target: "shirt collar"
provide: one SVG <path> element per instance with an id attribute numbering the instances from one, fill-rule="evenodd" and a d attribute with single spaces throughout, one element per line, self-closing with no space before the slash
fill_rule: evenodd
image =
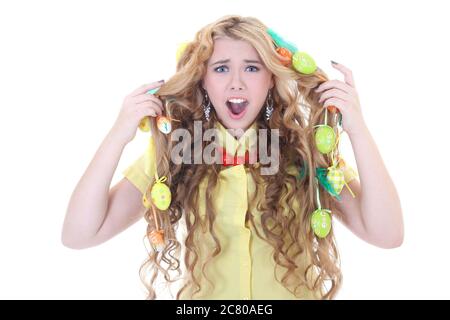
<path id="1" fill-rule="evenodd" d="M 217 121 L 216 123 L 216 127 L 219 131 L 218 141 L 218 145 L 223 148 L 225 148 L 227 153 L 231 155 L 244 156 L 246 151 L 248 150 L 250 154 L 257 153 L 257 140 L 258 136 L 257 129 L 258 127 L 256 121 L 249 127 L 239 139 L 236 139 L 221 123 Z"/>

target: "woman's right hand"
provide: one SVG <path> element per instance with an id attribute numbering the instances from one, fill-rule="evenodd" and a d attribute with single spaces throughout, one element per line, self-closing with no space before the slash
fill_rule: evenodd
<path id="1" fill-rule="evenodd" d="M 146 92 L 152 89 L 158 88 L 165 82 L 162 79 L 161 81 L 143 85 L 128 95 L 124 99 L 122 107 L 116 121 L 113 126 L 112 130 L 117 138 L 122 140 L 126 144 L 133 140 L 140 122 L 147 116 L 154 117 L 163 114 L 163 102 L 152 94 Z"/>

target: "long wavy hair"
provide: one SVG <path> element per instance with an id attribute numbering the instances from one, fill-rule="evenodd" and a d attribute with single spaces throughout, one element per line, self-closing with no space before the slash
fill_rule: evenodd
<path id="1" fill-rule="evenodd" d="M 273 91 L 274 111 L 269 121 L 265 120 L 263 109 L 255 121 L 259 129 L 279 129 L 280 145 L 279 172 L 273 175 L 262 175 L 255 165 L 249 165 L 251 174 L 258 186 L 265 185 L 252 199 L 249 208 L 257 207 L 261 215 L 255 218 L 250 209 L 247 213 L 247 218 L 259 236 L 273 247 L 273 258 L 277 265 L 285 268 L 285 273 L 278 281 L 296 296 L 299 288 L 303 286 L 320 293 L 321 299 L 332 299 L 340 288 L 342 279 L 339 255 L 332 230 L 326 238 L 316 238 L 310 224 L 311 213 L 316 210 L 315 167 L 327 167 L 331 161 L 330 156 L 319 153 L 314 143 L 314 125 L 323 124 L 325 115 L 322 105 L 318 103 L 319 95 L 313 90 L 328 79 L 325 73 L 319 68 L 312 74 L 301 74 L 283 65 L 265 25 L 256 18 L 231 15 L 221 18 L 198 31 L 193 41 L 189 42 L 177 63 L 176 73 L 159 89 L 158 96 L 165 102 L 166 114 L 179 121 L 172 121 L 173 129 L 184 128 L 194 137 L 194 121 L 202 121 L 203 132 L 214 127 L 217 120 L 215 112 L 211 112 L 209 121 L 204 121 L 203 100 L 204 92 L 200 84 L 206 72 L 207 61 L 213 53 L 215 37 L 227 37 L 248 42 L 255 48 L 267 68 L 272 72 L 275 84 Z M 174 145 L 169 136 L 159 132 L 153 119 L 151 125 L 156 149 L 156 165 L 159 177 L 166 176 L 172 195 L 172 201 L 168 211 L 162 212 L 155 208 L 160 227 L 164 230 L 167 246 L 160 252 L 148 249 L 148 257 L 140 269 L 140 277 L 148 292 L 147 299 L 156 299 L 155 280 L 160 277 L 169 283 L 174 282 L 176 277 L 184 272 L 186 281 L 176 295 L 179 300 L 183 291 L 190 289 L 195 293 L 200 291 L 201 282 L 193 271 L 200 267 L 203 274 L 207 264 L 221 253 L 222 246 L 215 230 L 216 212 L 213 204 L 212 193 L 218 181 L 219 174 L 223 167 L 219 164 L 174 164 L 169 158 Z M 201 266 L 195 234 L 201 232 L 204 227 L 216 246 Z M 200 216 L 198 208 L 199 185 L 207 177 L 205 216 Z M 332 209 L 334 214 L 341 214 L 335 206 L 333 198 L 324 190 L 319 189 L 322 207 Z M 187 233 L 183 245 L 177 240 L 176 233 L 180 219 L 184 219 Z M 147 233 L 144 239 L 150 241 L 150 233 L 155 227 L 154 215 L 150 209 L 144 215 L 148 223 Z M 286 168 L 290 165 L 306 168 L 306 176 L 301 179 L 288 173 Z M 256 230 L 254 218 L 260 219 L 261 231 Z M 309 260 L 305 269 L 305 261 L 301 261 L 301 253 L 305 253 Z M 295 200 L 301 204 L 297 213 L 293 209 Z M 179 260 L 184 258 L 185 270 L 181 272 Z M 336 120 L 330 117 L 327 122 L 331 126 L 336 125 Z M 312 279 L 306 275 L 313 270 L 316 276 Z M 184 257 L 180 258 L 181 250 L 185 250 Z M 204 148 L 207 143 L 201 142 Z M 194 140 L 191 146 L 193 152 Z"/>

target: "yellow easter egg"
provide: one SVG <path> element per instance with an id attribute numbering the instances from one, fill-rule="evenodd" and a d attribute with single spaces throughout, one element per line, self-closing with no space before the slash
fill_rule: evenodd
<path id="1" fill-rule="evenodd" d="M 344 174 L 342 170 L 338 168 L 329 168 L 327 175 L 327 179 L 329 183 L 330 183 L 337 194 L 340 194 L 345 184 L 345 179 Z"/>
<path id="2" fill-rule="evenodd" d="M 165 210 L 170 206 L 171 200 L 171 193 L 169 187 L 163 183 L 159 182 L 156 182 L 152 188 L 151 193 L 151 197 L 153 202 L 157 208 L 161 210 Z"/>
<path id="3" fill-rule="evenodd" d="M 180 44 L 177 49 L 176 54 L 176 60 L 178 63 L 178 61 L 185 50 L 187 46 L 190 43 L 188 42 L 184 42 Z"/>
<path id="4" fill-rule="evenodd" d="M 144 131 L 145 132 L 151 131 L 150 130 L 150 121 L 149 117 L 144 117 L 146 118 L 143 118 L 140 122 L 139 126 L 140 130 Z"/>

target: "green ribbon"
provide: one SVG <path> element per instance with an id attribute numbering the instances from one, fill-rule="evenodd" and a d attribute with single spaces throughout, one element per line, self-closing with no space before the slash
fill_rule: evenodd
<path id="1" fill-rule="evenodd" d="M 329 182 L 327 178 L 327 174 L 328 170 L 327 168 L 316 168 L 316 176 L 323 188 L 334 197 L 338 199 L 340 202 L 340 197 L 333 187 Z"/>
<path id="2" fill-rule="evenodd" d="M 327 176 L 328 168 L 324 168 L 318 167 L 316 169 L 316 174 L 315 176 L 322 187 L 331 195 L 340 201 L 341 200 L 340 196 L 329 182 L 327 178 Z M 306 172 L 305 168 L 301 166 L 299 171 L 299 175 L 297 176 L 298 180 L 302 179 L 306 176 Z M 305 164 L 306 169 L 307 165 Z"/>

